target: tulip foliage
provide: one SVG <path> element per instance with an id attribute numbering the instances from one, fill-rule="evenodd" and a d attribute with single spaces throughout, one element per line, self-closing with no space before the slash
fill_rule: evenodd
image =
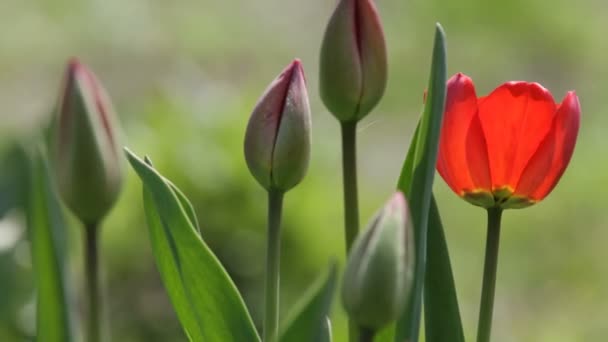
<path id="1" fill-rule="evenodd" d="M 266 191 L 268 204 L 263 328 L 257 328 L 234 282 L 206 242 L 195 212 L 186 194 L 155 168 L 149 158 L 139 156 L 125 148 L 126 158 L 143 183 L 143 205 L 155 264 L 186 336 L 190 341 L 255 342 L 332 341 L 332 304 L 337 297 L 348 317 L 349 341 L 420 341 L 422 316 L 424 311 L 424 339 L 428 342 L 464 342 L 464 330 L 460 315 L 448 246 L 433 189 L 436 171 L 459 197 L 487 211 L 488 232 L 478 328 L 477 342 L 490 342 L 502 211 L 528 207 L 544 199 L 553 190 L 573 156 L 580 120 L 580 104 L 574 92 L 568 92 L 561 103 L 556 103 L 549 91 L 537 83 L 506 82 L 484 97 L 478 97 L 472 79 L 460 73 L 448 80 L 446 36 L 440 24 L 436 26 L 428 85 L 418 85 L 422 93 L 426 89 L 424 107 L 396 184 L 396 190 L 363 230 L 359 231 L 356 123 L 372 112 L 384 94 L 389 74 L 386 43 L 378 10 L 372 0 L 340 0 L 330 17 L 322 40 L 319 64 L 319 94 L 323 103 L 341 125 L 344 204 L 344 227 L 347 262 L 341 267 L 333 260 L 328 268 L 283 318 L 279 312 L 281 221 L 284 201 L 306 176 L 311 155 L 311 107 L 303 63 L 295 58 L 268 86 L 252 109 L 244 136 L 244 162 L 257 183 Z M 98 234 L 103 220 L 118 198 L 123 176 L 118 129 L 110 97 L 93 71 L 76 59 L 70 59 L 50 135 L 48 153 L 42 147 L 29 152 L 30 170 L 27 205 L 38 291 L 37 333 L 39 341 L 72 341 L 74 322 L 69 302 L 61 241 L 65 226 L 59 205 L 62 201 L 83 224 L 85 237 L 86 341 L 95 342 L 104 340 L 101 287 L 98 275 Z"/>

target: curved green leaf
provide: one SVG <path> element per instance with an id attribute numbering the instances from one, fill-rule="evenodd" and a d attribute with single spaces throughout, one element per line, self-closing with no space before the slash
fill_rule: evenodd
<path id="1" fill-rule="evenodd" d="M 415 138 L 415 145 L 411 146 L 397 187 L 407 195 L 414 223 L 416 244 L 416 266 L 413 291 L 407 308 L 399 319 L 396 327 L 395 342 L 408 341 L 413 342 L 418 341 L 421 316 L 423 289 L 426 269 L 427 239 L 427 227 L 430 208 L 441 124 L 444 110 L 446 86 L 446 48 L 445 35 L 441 26 L 437 23 L 428 91 L 425 107 Z"/>
<path id="2" fill-rule="evenodd" d="M 41 148 L 30 155 L 29 172 L 29 185 L 26 210 L 33 265 L 35 270 L 37 297 L 37 336 L 36 340 L 40 342 L 66 342 L 73 341 L 69 302 L 65 285 L 65 256 L 63 252 L 65 248 L 65 226 L 58 198 L 52 190 L 48 167 Z"/>
<path id="3" fill-rule="evenodd" d="M 169 184 L 176 195 L 187 215 L 191 223 L 195 228 L 199 236 L 201 235 L 201 231 L 197 217 L 193 206 L 182 191 L 178 188 L 171 182 L 165 179 L 168 184 Z"/>
<path id="4" fill-rule="evenodd" d="M 176 195 L 192 224 L 196 229 L 200 236 L 200 228 L 193 205 L 191 203 L 182 191 L 170 181 L 166 178 L 163 177 L 164 181 L 169 184 Z M 148 156 L 144 156 L 144 161 L 148 166 L 154 167 L 151 160 Z"/>
<path id="5" fill-rule="evenodd" d="M 148 224 L 152 248 L 160 274 L 178 317 L 186 333 L 191 341 L 211 341 L 240 342 L 259 341 L 259 337 L 243 301 L 234 284 L 219 261 L 197 233 L 192 212 L 190 214 L 172 185 L 160 174 L 126 149 L 128 160 L 143 182 L 144 188 L 144 206 Z"/>
<path id="6" fill-rule="evenodd" d="M 464 334 L 459 309 L 448 249 L 438 208 L 433 196 L 429 213 L 428 230 L 427 269 L 424 290 L 425 334 L 427 342 L 464 342 Z"/>
<path id="7" fill-rule="evenodd" d="M 432 196 L 428 220 L 427 253 L 427 259 L 424 288 L 425 322 L 425 336 L 427 342 L 464 342 L 464 335 L 453 274 L 447 245 L 439 212 L 434 196 Z M 412 143 L 408 152 L 399 183 L 406 187 L 411 186 L 411 179 L 413 172 L 413 157 L 419 128 L 419 124 L 415 131 Z M 376 337 L 376 341 L 386 341 L 393 340 L 393 331 L 386 329 Z"/>
<path id="8" fill-rule="evenodd" d="M 283 327 L 280 339 L 281 342 L 331 342 L 331 327 L 328 318 L 336 285 L 337 277 L 337 268 L 334 263 L 323 277 L 317 280 L 298 304 L 294 308 L 286 320 L 287 324 Z"/>

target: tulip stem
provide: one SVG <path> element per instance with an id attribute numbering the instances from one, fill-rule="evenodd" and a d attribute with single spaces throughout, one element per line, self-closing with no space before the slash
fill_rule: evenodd
<path id="1" fill-rule="evenodd" d="M 363 327 L 359 327 L 359 342 L 373 342 L 375 335 L 375 330 Z"/>
<path id="2" fill-rule="evenodd" d="M 268 221 L 266 267 L 265 300 L 265 309 L 263 339 L 264 342 L 274 342 L 278 341 L 279 306 L 280 260 L 280 230 L 283 199 L 283 192 L 275 190 L 269 190 L 268 195 Z"/>
<path id="3" fill-rule="evenodd" d="M 96 223 L 85 225 L 85 244 L 84 248 L 85 258 L 85 271 L 88 309 L 87 324 L 87 342 L 97 342 L 101 341 L 100 329 L 101 323 L 101 297 L 99 289 L 99 273 L 98 250 L 99 241 L 98 237 L 99 225 Z"/>
<path id="4" fill-rule="evenodd" d="M 341 122 L 342 138 L 342 150 L 343 154 L 342 163 L 343 169 L 344 213 L 345 229 L 346 249 L 348 253 L 359 231 L 358 193 L 357 184 L 356 138 L 356 132 L 357 122 Z"/>
<path id="5" fill-rule="evenodd" d="M 501 224 L 502 208 L 488 208 L 488 214 L 487 235 L 483 281 L 479 318 L 478 329 L 477 342 L 489 342 L 490 340 L 495 292 L 496 276 L 497 270 L 499 246 Z"/>
<path id="6" fill-rule="evenodd" d="M 344 195 L 344 208 L 345 238 L 346 250 L 348 254 L 359 232 L 359 218 L 358 199 L 357 176 L 356 145 L 356 135 L 357 121 L 351 122 L 341 122 L 342 144 L 343 189 Z M 353 342 L 357 340 L 358 328 L 354 322 L 349 321 L 349 341 Z"/>

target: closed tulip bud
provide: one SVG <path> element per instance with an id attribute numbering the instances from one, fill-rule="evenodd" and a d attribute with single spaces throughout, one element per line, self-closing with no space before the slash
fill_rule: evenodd
<path id="1" fill-rule="evenodd" d="M 75 59 L 71 59 L 68 64 L 63 87 L 58 106 L 58 116 L 54 123 L 51 140 L 51 153 L 57 186 L 63 200 L 75 215 L 85 224 L 96 224 L 108 213 L 115 202 L 121 187 L 123 174 L 115 126 L 114 110 L 106 92 L 94 74 L 84 65 Z"/>
<path id="2" fill-rule="evenodd" d="M 413 279 L 414 261 L 413 231 L 408 207 L 404 195 L 400 192 L 396 192 L 392 197 L 372 220 L 367 229 L 359 235 L 354 244 L 345 268 L 342 291 L 343 304 L 350 318 L 361 327 L 371 330 L 376 331 L 397 318 L 403 310 L 407 302 Z"/>
<path id="3" fill-rule="evenodd" d="M 372 0 L 340 0 L 327 27 L 321 49 L 320 64 L 320 95 L 327 108 L 342 122 L 358 121 L 370 112 L 380 100 L 386 87 L 387 79 L 387 58 L 385 41 L 383 31 L 377 10 Z"/>
<path id="4" fill-rule="evenodd" d="M 299 60 L 294 60 L 270 85 L 259 100 L 252 113 L 247 126 L 244 145 L 245 158 L 250 171 L 258 182 L 267 190 L 287 191 L 296 185 L 303 179 L 308 167 L 310 154 L 311 136 L 311 123 L 310 110 L 303 68 Z"/>

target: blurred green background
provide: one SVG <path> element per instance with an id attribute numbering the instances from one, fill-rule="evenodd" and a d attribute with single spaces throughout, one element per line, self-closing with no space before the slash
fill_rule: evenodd
<path id="1" fill-rule="evenodd" d="M 283 243 L 282 308 L 285 312 L 334 256 L 343 260 L 339 125 L 320 103 L 317 89 L 319 45 L 335 0 L 186 1 L 104 0 L 4 0 L 0 1 L 0 317 L 0 341 L 32 340 L 35 296 L 23 214 L 13 206 L 20 198 L 19 176 L 23 174 L 11 151 L 17 142 L 26 143 L 49 122 L 67 57 L 78 56 L 96 72 L 111 94 L 120 117 L 126 144 L 137 153 L 151 155 L 157 168 L 181 187 L 196 207 L 205 238 L 223 262 L 243 294 L 257 324 L 261 322 L 265 217 L 265 194 L 248 173 L 242 150 L 243 135 L 250 111 L 265 87 L 295 56 L 302 59 L 307 75 L 313 115 L 313 158 L 307 179 L 286 197 Z M 604 341 L 608 335 L 608 270 L 606 244 L 608 240 L 605 188 L 608 183 L 608 161 L 606 153 L 608 54 L 605 38 L 608 3 L 596 0 L 481 1 L 378 0 L 389 48 L 390 76 L 387 92 L 379 107 L 359 127 L 359 155 L 362 221 L 366 221 L 393 191 L 421 105 L 428 74 L 434 23 L 442 22 L 448 37 L 449 73 L 464 72 L 473 78 L 480 96 L 506 80 L 538 81 L 550 90 L 559 102 L 567 90 L 576 89 L 583 107 L 582 125 L 574 158 L 559 185 L 545 201 L 527 210 L 509 210 L 505 215 L 499 266 L 494 331 L 495 341 Z M 129 169 L 126 186 L 103 231 L 103 256 L 107 304 L 113 341 L 181 341 L 185 339 L 160 282 L 151 254 L 142 211 L 139 181 Z M 485 238 L 484 211 L 457 198 L 437 176 L 436 190 L 450 248 L 467 339 L 474 340 Z M 69 232 L 73 295 L 81 293 L 80 231 L 73 220 Z M 339 303 L 333 307 L 336 341 L 344 341 L 344 317 Z"/>

